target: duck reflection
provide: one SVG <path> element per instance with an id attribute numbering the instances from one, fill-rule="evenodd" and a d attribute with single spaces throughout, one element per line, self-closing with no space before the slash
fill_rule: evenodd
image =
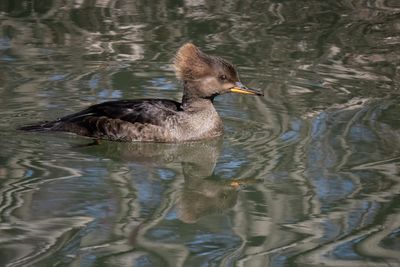
<path id="1" fill-rule="evenodd" d="M 192 162 L 184 162 L 182 163 L 185 180 L 184 186 L 177 206 L 180 220 L 186 223 L 196 223 L 200 218 L 209 214 L 214 214 L 226 212 L 236 204 L 238 193 L 239 190 L 243 188 L 248 184 L 252 184 L 258 181 L 255 179 L 237 179 L 233 178 L 228 180 L 221 180 L 219 176 L 213 174 L 215 163 L 213 165 L 207 164 L 203 161 L 194 161 Z"/>
<path id="2" fill-rule="evenodd" d="M 221 213 L 231 208 L 235 205 L 237 198 L 238 186 L 234 186 L 234 181 L 230 182 L 219 181 L 214 178 L 216 177 L 208 177 L 205 179 L 197 180 L 190 176 L 185 182 L 177 207 L 178 207 L 178 213 L 180 220 L 186 223 L 195 223 L 200 218 L 206 215 L 216 213 Z"/>
<path id="3" fill-rule="evenodd" d="M 178 189 L 179 192 L 175 202 L 177 210 L 177 215 L 180 220 L 185 223 L 196 223 L 200 218 L 211 214 L 222 213 L 228 210 L 234 206 L 237 199 L 238 191 L 246 185 L 257 182 L 257 179 L 223 179 L 213 173 L 222 148 L 223 138 L 216 138 L 206 141 L 177 144 L 151 143 L 125 143 L 105 142 L 98 145 L 91 144 L 86 148 L 91 154 L 95 153 L 117 161 L 120 160 L 131 163 L 138 163 L 144 166 L 152 166 L 158 168 L 167 168 L 174 169 L 175 176 L 183 176 L 184 181 Z M 182 168 L 176 171 L 176 163 Z"/>

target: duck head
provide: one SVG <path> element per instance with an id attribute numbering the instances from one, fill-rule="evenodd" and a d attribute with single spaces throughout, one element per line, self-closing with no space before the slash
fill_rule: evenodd
<path id="1" fill-rule="evenodd" d="M 198 98 L 213 100 L 215 96 L 227 93 L 235 93 L 253 95 L 264 95 L 261 91 L 248 88 L 240 82 L 237 71 L 233 65 L 224 59 L 214 56 L 208 55 L 203 52 L 192 43 L 187 43 L 180 47 L 175 57 L 174 64 L 177 77 L 184 82 L 184 92 L 183 101 L 187 101 Z"/>

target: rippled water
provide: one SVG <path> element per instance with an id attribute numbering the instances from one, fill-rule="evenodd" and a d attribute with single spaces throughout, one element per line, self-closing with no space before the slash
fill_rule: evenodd
<path id="1" fill-rule="evenodd" d="M 0 6 L 0 266 L 323 266 L 400 266 L 400 123 L 399 119 L 400 49 L 400 3 L 394 0 L 288 1 L 183 1 L 105 0 L 45 1 L 3 0 Z M 179 99 L 182 92 L 171 67 L 171 59 L 179 45 L 191 39 L 207 52 L 227 58 L 238 66 L 243 83 L 265 90 L 264 98 L 228 95 L 214 101 L 224 121 L 226 134 L 220 139 L 184 144 L 130 144 L 107 142 L 94 146 L 84 146 L 92 140 L 67 134 L 33 134 L 16 131 L 17 127 L 30 122 L 52 119 L 103 101 L 125 98 L 156 97 Z"/>

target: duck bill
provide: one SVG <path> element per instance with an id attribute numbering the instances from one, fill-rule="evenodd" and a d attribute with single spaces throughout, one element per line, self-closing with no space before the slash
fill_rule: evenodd
<path id="1" fill-rule="evenodd" d="M 236 82 L 234 87 L 230 88 L 230 92 L 235 93 L 244 94 L 255 95 L 262 96 L 264 95 L 262 91 L 254 89 L 251 89 L 245 86 L 240 82 Z"/>

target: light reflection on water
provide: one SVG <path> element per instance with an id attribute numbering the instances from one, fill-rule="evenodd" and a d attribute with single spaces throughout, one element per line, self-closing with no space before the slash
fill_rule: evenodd
<path id="1" fill-rule="evenodd" d="M 399 113 L 399 16 L 400 6 L 394 1 L 299 1 L 167 2 L 129 1 L 29 1 L 19 0 L 0 3 L 0 260 L 0 266 L 301 266 L 396 266 L 400 264 L 399 249 Z M 96 146 L 84 146 L 92 140 L 65 134 L 28 134 L 15 131 L 17 127 L 28 122 L 52 119 L 102 101 L 125 98 L 157 97 L 179 99 L 181 93 L 171 67 L 171 59 L 177 47 L 186 40 L 192 40 L 206 51 L 229 59 L 238 65 L 242 80 L 247 85 L 264 89 L 266 97 L 221 96 L 215 104 L 224 121 L 226 133 L 221 139 L 184 144 L 129 144 L 106 142 Z"/>

